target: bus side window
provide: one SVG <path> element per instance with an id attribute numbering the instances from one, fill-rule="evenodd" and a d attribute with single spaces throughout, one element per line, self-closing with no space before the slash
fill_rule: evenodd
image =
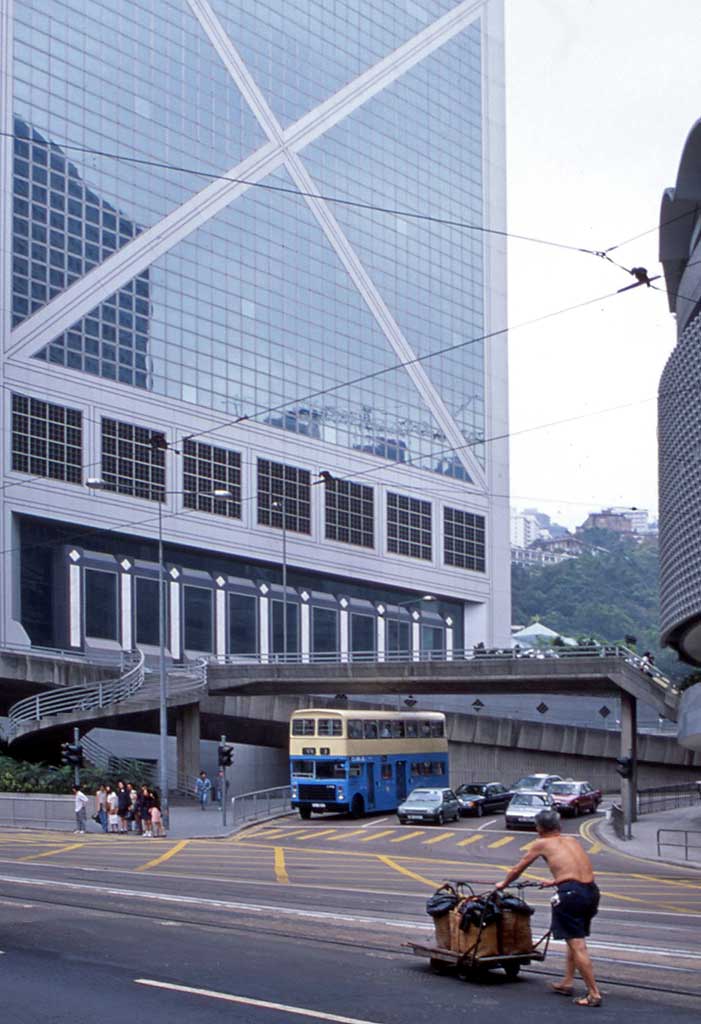
<path id="1" fill-rule="evenodd" d="M 391 738 L 392 734 L 392 729 L 391 722 L 387 720 L 383 720 L 379 722 L 380 732 L 380 738 Z"/>
<path id="2" fill-rule="evenodd" d="M 422 720 L 419 722 L 420 738 L 430 738 L 431 734 L 431 726 L 430 721 L 426 720 Z"/>
<path id="3" fill-rule="evenodd" d="M 362 773 L 362 766 L 359 764 L 351 764 L 349 768 L 349 777 L 360 777 Z"/>
<path id="4" fill-rule="evenodd" d="M 433 774 L 438 776 L 445 775 L 445 766 L 443 762 L 433 762 Z"/>
<path id="5" fill-rule="evenodd" d="M 348 739 L 363 739 L 363 722 L 356 720 L 348 720 Z"/>
<path id="6" fill-rule="evenodd" d="M 381 776 L 383 780 L 391 780 L 393 777 L 393 768 L 392 764 L 388 763 L 386 764 L 382 764 L 381 769 Z"/>
<path id="7" fill-rule="evenodd" d="M 364 721 L 364 737 L 367 739 L 378 739 L 378 724 L 375 720 Z"/>
<path id="8" fill-rule="evenodd" d="M 298 718 L 292 720 L 292 736 L 314 736 L 315 732 L 315 720 L 312 718 Z"/>
<path id="9" fill-rule="evenodd" d="M 404 738 L 405 735 L 404 722 L 400 720 L 393 720 L 391 724 L 392 726 L 392 738 Z"/>
<path id="10" fill-rule="evenodd" d="M 418 733 L 417 730 L 417 723 L 414 719 L 414 721 L 406 721 L 405 725 L 406 735 L 407 738 L 416 738 Z"/>
<path id="11" fill-rule="evenodd" d="M 443 721 L 431 721 L 431 736 L 437 738 L 443 737 L 444 733 L 444 725 Z"/>

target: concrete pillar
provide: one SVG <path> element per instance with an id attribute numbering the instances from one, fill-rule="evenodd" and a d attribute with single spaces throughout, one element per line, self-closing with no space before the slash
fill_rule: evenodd
<path id="1" fill-rule="evenodd" d="M 69 568 L 69 585 L 68 589 L 69 607 L 68 615 L 69 631 L 69 648 L 81 648 L 83 640 L 82 633 L 83 609 L 83 573 L 79 562 L 80 556 L 78 552 L 72 550 L 69 556 L 73 562 Z"/>
<path id="2" fill-rule="evenodd" d="M 445 649 L 446 661 L 452 661 L 454 652 L 454 629 L 453 620 L 450 616 L 445 619 L 446 624 L 445 637 Z"/>
<path id="3" fill-rule="evenodd" d="M 301 662 L 306 663 L 310 662 L 311 642 L 311 609 L 309 604 L 310 596 L 309 591 L 303 590 L 300 594 L 301 603 L 300 606 L 300 642 Z"/>
<path id="4" fill-rule="evenodd" d="M 180 585 L 178 581 L 180 573 L 176 568 L 172 568 L 169 573 L 171 578 L 169 585 L 170 634 L 168 645 L 170 649 L 171 655 L 174 660 L 179 660 L 181 656 L 181 615 L 180 611 L 181 591 Z"/>
<path id="5" fill-rule="evenodd" d="M 225 581 L 223 577 L 219 576 L 215 581 L 217 588 L 215 592 L 215 653 L 218 659 L 225 660 L 226 656 L 226 593 L 224 589 Z"/>
<path id="6" fill-rule="evenodd" d="M 631 779 L 621 779 L 621 804 L 623 811 L 626 837 L 631 839 L 631 824 L 637 820 L 637 702 L 634 696 L 622 690 L 621 695 L 621 757 L 628 757 L 632 758 L 633 768 Z"/>
<path id="7" fill-rule="evenodd" d="M 132 564 L 129 559 L 125 558 L 120 563 L 121 572 L 120 577 L 121 603 L 121 624 L 120 633 L 122 650 L 129 652 L 134 648 L 133 635 L 133 589 Z"/>
<path id="8" fill-rule="evenodd" d="M 348 609 L 349 603 L 347 598 L 342 597 L 339 602 L 340 607 L 339 618 L 340 661 L 344 663 L 349 661 L 349 613 Z"/>
<path id="9" fill-rule="evenodd" d="M 270 624 L 269 620 L 270 612 L 270 600 L 267 596 L 270 588 L 266 583 L 259 584 L 259 613 L 258 617 L 259 625 L 259 650 L 261 663 L 267 663 L 270 651 Z"/>
<path id="10" fill-rule="evenodd" d="M 378 606 L 377 609 L 378 614 L 376 621 L 376 640 L 377 658 L 378 662 L 385 662 L 386 643 L 387 639 L 386 634 L 386 629 L 387 623 L 384 614 L 384 610 L 383 606 Z M 381 607 L 383 610 L 379 611 Z"/>
<path id="11" fill-rule="evenodd" d="M 179 780 L 196 778 L 200 770 L 200 707 L 198 703 L 178 709 L 176 723 L 177 771 Z"/>
<path id="12" fill-rule="evenodd" d="M 411 647 L 412 661 L 419 661 L 421 654 L 421 627 L 420 614 L 417 610 L 412 612 L 411 633 Z"/>

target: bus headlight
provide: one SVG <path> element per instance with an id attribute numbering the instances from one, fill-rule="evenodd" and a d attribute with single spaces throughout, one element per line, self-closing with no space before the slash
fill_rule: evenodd
<path id="1" fill-rule="evenodd" d="M 345 799 L 345 795 L 344 790 L 342 787 L 337 787 L 337 798 L 339 801 L 343 801 Z"/>
<path id="2" fill-rule="evenodd" d="M 296 799 L 298 795 L 298 788 L 295 784 L 291 788 L 291 795 L 292 799 Z"/>

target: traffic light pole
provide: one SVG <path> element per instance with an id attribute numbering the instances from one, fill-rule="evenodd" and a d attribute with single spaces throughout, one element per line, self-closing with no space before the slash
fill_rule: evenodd
<path id="1" fill-rule="evenodd" d="M 621 757 L 631 758 L 632 768 L 629 778 L 621 777 L 621 804 L 624 816 L 625 839 L 632 839 L 632 823 L 637 820 L 637 702 L 635 697 L 625 691 L 621 691 Z"/>
<path id="2" fill-rule="evenodd" d="M 74 783 L 78 788 L 80 785 L 80 767 L 78 762 L 74 766 Z M 73 743 L 77 749 L 80 745 L 80 737 L 79 728 L 74 727 L 73 734 Z"/>
<path id="3" fill-rule="evenodd" d="M 227 767 L 225 763 L 221 767 L 223 773 L 221 806 L 222 812 L 222 824 L 225 828 L 227 824 Z M 226 747 L 227 742 L 226 735 L 221 735 L 220 745 L 220 749 Z"/>

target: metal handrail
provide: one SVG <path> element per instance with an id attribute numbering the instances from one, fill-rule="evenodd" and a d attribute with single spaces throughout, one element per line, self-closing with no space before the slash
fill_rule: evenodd
<path id="1" fill-rule="evenodd" d="M 156 784 L 158 776 L 158 769 L 156 764 L 139 758 L 127 758 L 116 755 L 86 734 L 80 740 L 85 757 L 94 767 L 101 769 L 113 776 L 127 778 L 136 772 L 141 780 Z"/>
<path id="2" fill-rule="evenodd" d="M 697 836 L 701 837 L 701 830 L 661 829 L 657 829 L 657 855 L 661 857 L 661 847 L 665 846 L 670 847 L 684 848 L 685 854 L 684 860 L 689 861 L 689 849 L 701 851 L 701 843 L 689 843 L 689 836 Z M 684 841 L 680 843 L 663 841 L 660 837 L 665 833 L 675 835 L 684 835 Z"/>
<path id="3" fill-rule="evenodd" d="M 263 817 L 267 818 L 276 813 L 285 813 L 291 809 L 290 798 L 290 785 L 282 787 L 275 787 L 268 789 L 241 794 L 231 797 L 232 823 L 248 821 Z"/>
<path id="4" fill-rule="evenodd" d="M 122 701 L 132 696 L 142 687 L 144 680 L 144 653 L 139 651 L 131 668 L 117 679 L 101 681 L 93 684 L 44 692 L 17 702 L 9 710 L 10 730 L 14 733 L 22 724 L 61 714 L 88 710 L 105 707 Z"/>

